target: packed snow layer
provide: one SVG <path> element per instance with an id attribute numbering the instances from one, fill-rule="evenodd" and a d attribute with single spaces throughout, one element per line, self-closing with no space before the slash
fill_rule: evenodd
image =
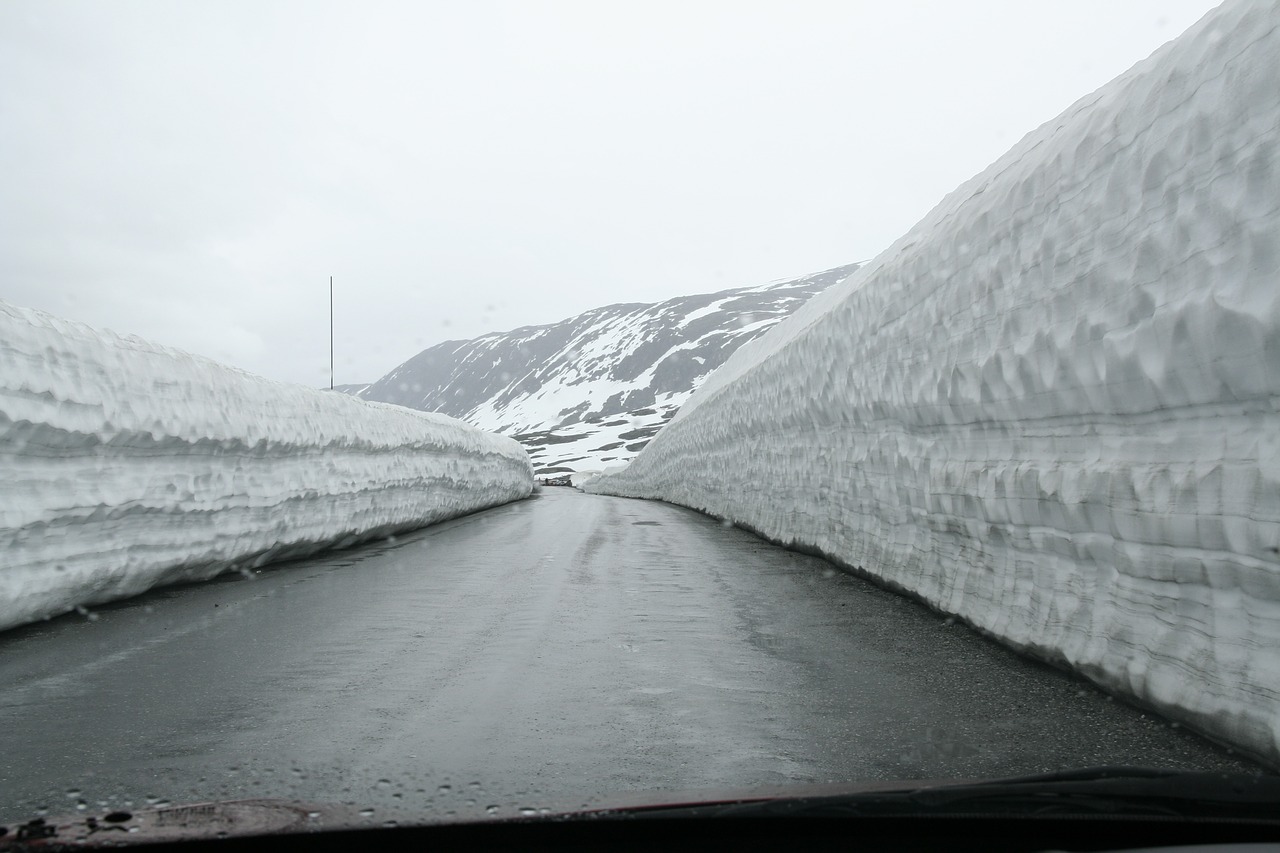
<path id="1" fill-rule="evenodd" d="M 811 548 L 914 594 L 1023 650 L 1063 663 L 1104 685 L 1275 762 L 1280 760 L 1280 94 L 1280 4 L 1230 3 L 1115 81 L 1031 134 L 987 170 L 961 187 L 879 258 L 734 354 L 623 473 L 588 483 L 587 490 L 673 501 L 730 519 L 780 542 Z"/>
<path id="2" fill-rule="evenodd" d="M 530 495 L 533 483 L 529 457 L 515 440 L 482 432 L 449 417 L 360 401 L 349 396 L 270 381 L 131 337 L 121 337 L 0 302 L 0 555 L 0 630 L 90 604 L 136 594 L 159 584 L 208 578 L 232 568 L 244 568 L 416 527 Z"/>

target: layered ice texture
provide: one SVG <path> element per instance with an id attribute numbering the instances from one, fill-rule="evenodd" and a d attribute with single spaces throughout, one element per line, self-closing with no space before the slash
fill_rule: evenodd
<path id="1" fill-rule="evenodd" d="M 1016 647 L 1055 662 L 1275 763 L 1280 760 L 1280 99 L 1280 4 L 1230 2 L 1142 63 L 1023 139 L 1007 155 L 953 193 L 881 256 L 733 355 L 624 472 L 594 481 L 587 490 L 667 500 L 706 511 L 871 574 Z"/>
<path id="2" fill-rule="evenodd" d="M 533 482 L 528 455 L 515 440 L 486 433 L 448 417 L 358 400 L 349 396 L 271 381 L 131 337 L 122 337 L 0 303 L 0 629 L 144 591 L 159 584 L 206 579 L 233 568 L 243 569 L 410 529 L 530 495 Z"/>

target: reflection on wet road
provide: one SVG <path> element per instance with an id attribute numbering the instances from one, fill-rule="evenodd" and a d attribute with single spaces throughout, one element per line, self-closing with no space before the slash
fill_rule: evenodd
<path id="1" fill-rule="evenodd" d="M 1006 776 L 1100 763 L 1193 767 L 1248 767 L 1215 747 L 1046 667 L 1020 659 L 912 602 L 680 507 L 549 489 L 530 500 L 459 519 L 389 542 L 205 584 L 161 591 L 121 604 L 0 635 L 0 819 L 26 818 L 37 805 L 57 811 L 157 798 L 174 801 L 267 796 L 368 805 L 375 815 L 470 818 L 540 807 L 577 807 L 623 792 L 745 788 L 828 781 Z"/>

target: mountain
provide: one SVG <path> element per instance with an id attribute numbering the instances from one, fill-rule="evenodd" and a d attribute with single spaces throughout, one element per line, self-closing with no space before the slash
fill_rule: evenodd
<path id="1" fill-rule="evenodd" d="M 594 309 L 554 324 L 524 327 L 503 333 L 491 333 L 471 340 L 442 342 L 422 352 L 356 394 L 362 398 L 448 414 L 490 431 L 513 435 L 525 443 L 540 474 L 582 470 L 625 461 L 635 454 L 713 370 L 738 348 L 796 310 L 813 295 L 853 273 L 857 263 L 788 281 L 670 299 L 656 304 L 620 304 Z"/>

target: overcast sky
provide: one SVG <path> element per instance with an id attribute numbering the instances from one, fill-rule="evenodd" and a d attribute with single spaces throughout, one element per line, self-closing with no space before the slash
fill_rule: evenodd
<path id="1" fill-rule="evenodd" d="M 337 382 L 372 381 L 434 342 L 562 319 L 593 307 L 760 284 L 874 256 L 1025 134 L 1175 37 L 1216 4 L 1194 0 L 1014 2 L 659 2 L 232 2 L 1 0 L 0 16 L 0 299 L 206 355 L 269 377 L 320 386 L 329 382 L 328 279 L 336 283 Z"/>

